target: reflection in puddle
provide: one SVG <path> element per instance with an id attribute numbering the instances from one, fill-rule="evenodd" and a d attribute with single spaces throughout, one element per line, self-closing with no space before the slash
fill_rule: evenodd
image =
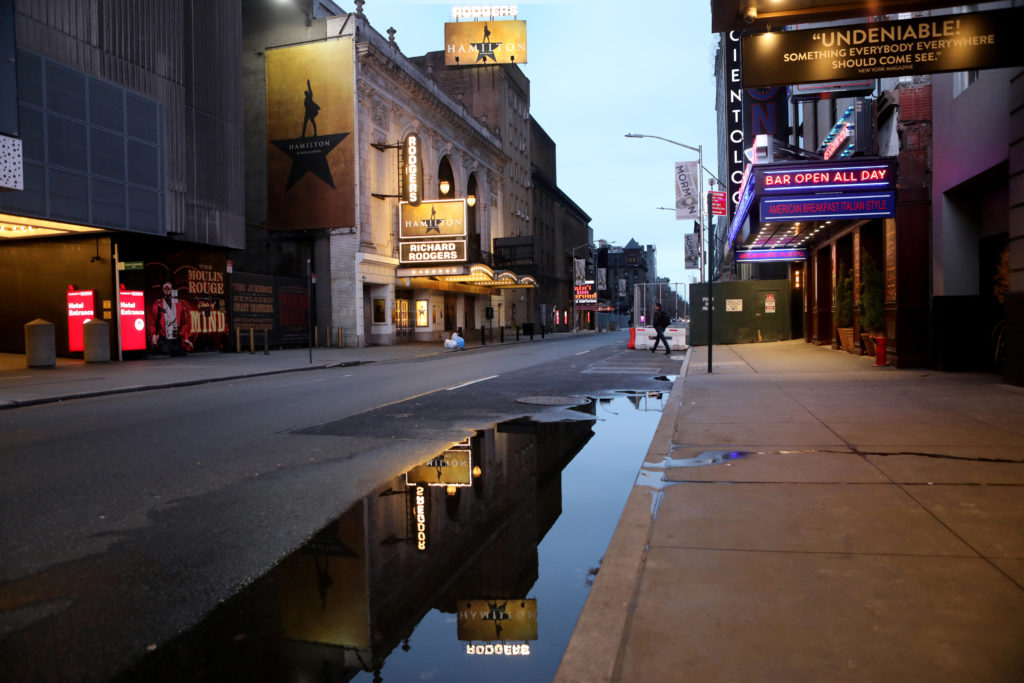
<path id="1" fill-rule="evenodd" d="M 651 507 L 651 516 L 656 519 L 663 494 L 665 488 L 686 483 L 677 481 L 670 481 L 665 476 L 665 472 L 670 469 L 705 466 L 719 464 L 724 464 L 728 465 L 732 462 L 750 456 L 751 452 L 724 450 L 713 450 L 702 452 L 691 458 L 674 458 L 668 455 L 660 462 L 650 463 L 644 462 L 636 480 L 636 485 L 651 489 L 652 496 Z"/>
<path id="2" fill-rule="evenodd" d="M 144 658 L 122 681 L 402 681 L 424 679 L 447 681 L 552 680 L 565 648 L 660 416 L 661 394 L 641 392 L 576 407 L 592 416 L 542 424 L 526 419 L 497 424 L 451 446 L 428 461 L 381 484 L 250 587 L 212 612 L 202 624 Z"/>

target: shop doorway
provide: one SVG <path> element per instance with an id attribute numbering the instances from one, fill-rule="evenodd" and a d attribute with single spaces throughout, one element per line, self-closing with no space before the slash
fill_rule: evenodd
<path id="1" fill-rule="evenodd" d="M 456 326 L 456 295 L 446 293 L 444 296 L 444 330 L 449 332 L 455 330 Z"/>
<path id="2" fill-rule="evenodd" d="M 395 308 L 395 318 L 396 342 L 399 343 L 412 341 L 414 337 L 414 331 L 411 311 L 412 311 L 411 291 L 407 293 L 396 293 Z"/>

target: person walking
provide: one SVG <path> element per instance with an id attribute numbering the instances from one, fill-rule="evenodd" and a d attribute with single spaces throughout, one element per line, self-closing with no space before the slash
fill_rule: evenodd
<path id="1" fill-rule="evenodd" d="M 655 311 L 652 319 L 652 323 L 657 335 L 655 342 L 651 349 L 652 354 L 656 351 L 659 341 L 664 343 L 666 355 L 670 354 L 670 348 L 667 340 L 664 335 L 664 331 L 668 326 L 670 321 L 667 313 L 663 311 L 660 303 L 655 303 Z"/>

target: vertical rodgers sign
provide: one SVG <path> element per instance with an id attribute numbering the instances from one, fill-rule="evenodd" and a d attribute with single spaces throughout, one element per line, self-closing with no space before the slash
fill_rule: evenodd
<path id="1" fill-rule="evenodd" d="M 267 195 L 268 225 L 274 228 L 297 229 L 343 227 L 355 225 L 355 186 L 353 141 L 354 119 L 354 90 L 353 43 L 349 37 L 266 50 L 267 146 Z"/>
<path id="2" fill-rule="evenodd" d="M 466 261 L 466 203 L 464 199 L 424 201 L 417 205 L 407 202 L 400 202 L 400 262 L 404 264 L 428 264 Z"/>

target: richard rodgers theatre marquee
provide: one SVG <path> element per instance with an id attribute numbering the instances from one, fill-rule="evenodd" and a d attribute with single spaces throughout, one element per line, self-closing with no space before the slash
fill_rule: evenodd
<path id="1" fill-rule="evenodd" d="M 446 200 L 424 201 L 416 205 L 406 202 L 401 202 L 400 223 L 400 263 L 405 264 L 428 264 L 466 262 L 466 203 L 464 199 Z"/>

